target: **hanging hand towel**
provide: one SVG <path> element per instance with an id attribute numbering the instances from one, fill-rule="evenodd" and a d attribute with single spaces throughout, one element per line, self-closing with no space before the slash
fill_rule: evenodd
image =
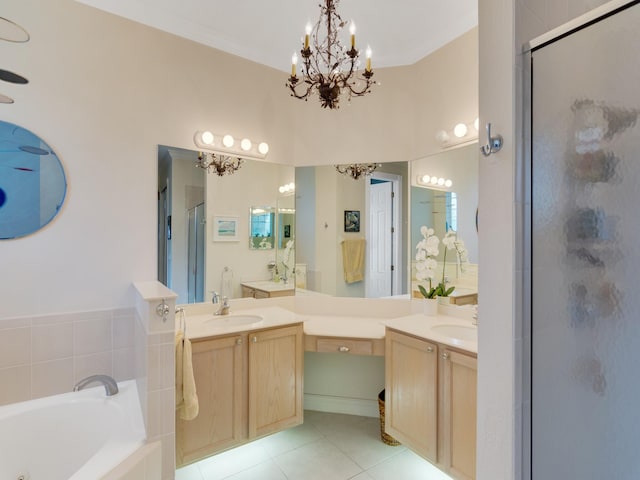
<path id="1" fill-rule="evenodd" d="M 185 420 L 191 420 L 197 417 L 199 410 L 198 398 L 196 392 L 195 381 L 193 371 L 191 342 L 183 335 L 182 331 L 178 331 L 175 338 L 176 392 L 176 409 L 180 417 Z"/>
<path id="2" fill-rule="evenodd" d="M 349 284 L 364 281 L 365 246 L 365 239 L 349 239 L 342 242 L 342 250 L 344 277 L 345 282 Z"/>

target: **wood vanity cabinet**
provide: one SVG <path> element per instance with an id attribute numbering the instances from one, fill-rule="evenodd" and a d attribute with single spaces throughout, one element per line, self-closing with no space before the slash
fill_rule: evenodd
<path id="1" fill-rule="evenodd" d="M 193 368 L 199 404 L 199 414 L 195 419 L 188 421 L 176 418 L 176 462 L 179 467 L 262 436 L 303 423 L 303 334 L 302 323 L 217 337 L 192 340 Z"/>
<path id="2" fill-rule="evenodd" d="M 476 418 L 477 356 L 387 328 L 385 350 L 385 424 L 387 433 L 426 459 L 437 465 L 451 476 L 460 480 L 475 480 L 476 446 Z"/>

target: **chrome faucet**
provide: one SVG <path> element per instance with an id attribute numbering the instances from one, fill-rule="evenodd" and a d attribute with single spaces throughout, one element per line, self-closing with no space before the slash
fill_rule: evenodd
<path id="1" fill-rule="evenodd" d="M 230 311 L 230 307 L 229 300 L 227 296 L 223 296 L 222 299 L 222 303 L 219 308 L 215 313 L 215 315 L 228 315 Z"/>
<path id="2" fill-rule="evenodd" d="M 220 298 L 219 294 L 215 291 L 211 291 L 212 296 L 212 300 L 211 300 L 213 304 L 215 304 L 219 303 L 219 298 Z"/>
<path id="3" fill-rule="evenodd" d="M 79 391 L 83 389 L 88 385 L 92 383 L 101 383 L 105 388 L 106 396 L 111 396 L 117 394 L 119 390 L 116 381 L 111 377 L 107 375 L 99 374 L 87 377 L 80 381 L 73 387 L 73 391 Z"/>

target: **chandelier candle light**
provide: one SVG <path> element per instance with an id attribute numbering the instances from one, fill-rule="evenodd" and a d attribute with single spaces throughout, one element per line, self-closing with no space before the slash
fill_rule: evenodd
<path id="1" fill-rule="evenodd" d="M 320 5 L 321 11 L 320 17 L 314 26 L 307 24 L 301 55 L 303 60 L 302 71 L 302 83 L 297 75 L 298 54 L 293 53 L 291 75 L 285 85 L 292 91 L 291 95 L 299 99 L 307 100 L 309 96 L 317 91 L 322 108 L 339 109 L 339 96 L 344 93 L 350 101 L 352 96 L 362 96 L 370 91 L 371 87 L 375 82 L 371 80 L 373 73 L 371 66 L 371 49 L 367 46 L 365 68 L 360 77 L 357 73 L 359 65 L 359 52 L 355 47 L 355 25 L 353 21 L 344 22 L 336 10 L 339 0 L 326 0 L 324 5 Z M 350 23 L 350 50 L 343 46 L 338 38 L 340 31 L 348 23 Z M 325 39 L 319 38 L 320 29 L 323 22 L 326 29 L 326 35 Z"/>

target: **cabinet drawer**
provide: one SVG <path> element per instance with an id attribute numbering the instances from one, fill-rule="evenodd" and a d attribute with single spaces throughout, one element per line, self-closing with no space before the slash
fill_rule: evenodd
<path id="1" fill-rule="evenodd" d="M 373 342 L 369 340 L 360 340 L 340 338 L 317 338 L 317 352 L 328 353 L 343 353 L 361 355 L 373 355 Z"/>

